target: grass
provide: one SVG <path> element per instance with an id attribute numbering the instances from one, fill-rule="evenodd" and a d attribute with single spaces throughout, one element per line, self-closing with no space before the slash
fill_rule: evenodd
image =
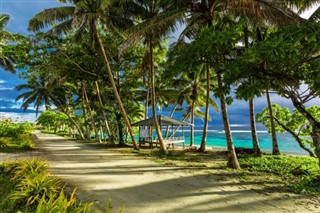
<path id="1" fill-rule="evenodd" d="M 150 150 L 142 149 L 141 151 L 123 150 L 120 152 L 132 152 L 139 156 L 146 158 L 150 158 L 165 165 L 173 165 L 191 167 L 205 167 L 209 169 L 218 169 L 222 172 L 228 172 L 240 176 L 241 181 L 262 184 L 267 188 L 277 191 L 288 190 L 294 193 L 319 196 L 320 194 L 320 171 L 317 158 L 302 156 L 276 155 L 265 154 L 261 157 L 257 157 L 247 154 L 239 154 L 238 157 L 242 169 L 237 171 L 226 168 L 227 160 L 227 152 L 218 150 L 208 151 L 204 153 L 200 153 L 193 150 L 170 150 L 167 154 L 163 155 L 157 150 Z"/>

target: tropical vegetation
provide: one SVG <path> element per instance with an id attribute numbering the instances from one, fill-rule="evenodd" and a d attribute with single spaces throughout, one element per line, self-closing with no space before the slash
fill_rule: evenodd
<path id="1" fill-rule="evenodd" d="M 250 0 L 228 1 L 207 0 L 191 1 L 175 1 L 159 0 L 155 1 L 69 0 L 60 0 L 63 6 L 40 11 L 29 22 L 29 30 L 37 33 L 13 44 L 16 50 L 28 54 L 16 54 L 15 63 L 17 67 L 25 70 L 21 75 L 27 83 L 16 87 L 23 92 L 16 98 L 23 101 L 22 108 L 26 109 L 33 104 L 37 111 L 43 106 L 48 110 L 53 109 L 68 118 L 70 127 L 84 140 L 89 140 L 93 131 L 97 142 L 101 142 L 100 134 L 107 143 L 123 146 L 130 141 L 134 149 L 139 150 L 136 140 L 137 129 L 132 128 L 131 124 L 148 116 L 150 107 L 155 123 L 155 129 L 159 139 L 161 153 L 165 154 L 168 150 L 163 141 L 160 127 L 157 123 L 157 108 L 168 107 L 185 111 L 182 119 L 188 119 L 193 124 L 195 116 L 204 118 L 203 136 L 199 151 L 204 152 L 206 148 L 206 138 L 209 119 L 214 119 L 210 114 L 210 107 L 221 113 L 227 142 L 228 158 L 228 167 L 239 169 L 241 165 L 236 154 L 228 114 L 228 105 L 232 104 L 234 98 L 243 99 L 249 102 L 253 147 L 255 156 L 262 156 L 256 132 L 253 99 L 267 93 L 269 110 L 257 119 L 270 125 L 270 131 L 273 135 L 273 154 L 280 154 L 275 132 L 281 128 L 295 135 L 301 125 L 308 125 L 307 131 L 310 137 L 306 139 L 312 148 L 313 155 L 317 157 L 320 165 L 320 118 L 306 109 L 309 101 L 320 97 L 319 77 L 320 27 L 318 23 L 319 9 L 307 20 L 300 17 L 299 13 L 315 5 L 316 1 L 260 1 Z M 288 120 L 281 120 L 272 105 L 269 96 L 270 91 L 290 100 L 295 108 L 292 119 L 287 111 L 286 119 L 294 120 L 298 116 L 302 123 L 290 126 Z M 168 49 L 164 44 L 170 34 L 175 32 L 179 28 L 184 28 L 178 40 Z M 214 100 L 219 100 L 220 108 Z M 189 144 L 193 145 L 193 137 Z"/>

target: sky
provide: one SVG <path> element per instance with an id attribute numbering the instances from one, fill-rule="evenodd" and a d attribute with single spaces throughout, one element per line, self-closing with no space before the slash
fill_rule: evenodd
<path id="1" fill-rule="evenodd" d="M 10 14 L 11 19 L 7 27 L 7 31 L 15 33 L 20 33 L 26 35 L 30 34 L 27 30 L 28 20 L 32 18 L 36 14 L 44 9 L 62 5 L 54 0 L 0 0 L 0 13 Z M 15 99 L 18 96 L 19 92 L 14 89 L 17 85 L 25 83 L 25 81 L 17 76 L 8 72 L 4 71 L 0 69 L 0 117 L 10 117 L 14 120 L 23 121 L 27 120 L 32 121 L 36 121 L 35 112 L 32 106 L 25 114 L 20 108 L 22 102 L 16 102 Z M 243 101 L 235 100 L 228 108 L 230 122 L 232 126 L 245 125 L 249 125 L 249 114 L 248 103 Z M 291 101 L 287 99 L 282 98 L 275 94 L 271 94 L 272 103 L 277 103 L 284 107 L 293 108 Z M 267 105 L 266 98 L 263 96 L 255 99 L 255 108 L 256 113 L 261 112 Z M 222 123 L 221 115 L 211 110 L 210 114 L 212 118 L 210 125 L 221 125 Z M 320 100 L 318 99 L 309 103 L 309 105 L 320 105 Z M 310 11 L 302 15 L 305 18 L 309 17 L 312 11 Z M 168 115 L 167 111 L 163 109 L 162 115 Z M 200 125 L 202 124 L 202 120 L 198 119 L 196 122 Z M 173 35 L 173 37 L 178 37 L 178 35 Z"/>

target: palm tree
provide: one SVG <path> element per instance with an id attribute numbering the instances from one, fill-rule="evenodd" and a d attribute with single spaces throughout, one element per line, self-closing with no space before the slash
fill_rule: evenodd
<path id="1" fill-rule="evenodd" d="M 13 40 L 13 36 L 8 32 L 5 29 L 6 26 L 10 18 L 9 15 L 4 14 L 0 14 L 0 67 L 12 73 L 16 73 L 15 68 L 13 64 L 12 59 L 3 52 L 3 47 L 4 49 L 7 45 L 7 41 L 8 42 L 11 40 Z"/>
<path id="2" fill-rule="evenodd" d="M 36 108 L 36 115 L 38 114 L 39 110 L 40 107 L 44 105 L 46 110 L 50 109 L 52 104 L 56 101 L 58 97 L 64 97 L 64 90 L 62 87 L 58 87 L 55 81 L 50 81 L 46 78 L 42 76 L 41 75 L 38 79 L 34 80 L 30 80 L 27 84 L 23 84 L 16 86 L 16 90 L 20 91 L 21 90 L 27 90 L 27 91 L 17 96 L 16 101 L 23 100 L 21 107 L 25 111 L 27 110 L 30 104 L 34 103 L 34 108 Z"/>
<path id="3" fill-rule="evenodd" d="M 150 73 L 151 103 L 152 107 L 152 115 L 154 120 L 155 128 L 158 138 L 161 152 L 164 153 L 166 152 L 166 147 L 164 143 L 161 130 L 157 119 L 156 108 L 156 89 L 154 62 L 154 49 L 159 43 L 162 37 L 168 35 L 169 32 L 175 30 L 176 22 L 181 16 L 173 10 L 175 5 L 174 1 L 164 1 L 156 0 L 158 1 L 149 0 L 145 1 L 139 0 L 135 0 L 126 2 L 126 9 L 131 12 L 132 12 L 133 16 L 139 23 L 133 27 L 128 30 L 128 32 L 130 35 L 130 40 L 127 42 L 134 42 L 143 38 L 145 43 L 149 49 L 149 64 L 148 68 Z"/>
<path id="4" fill-rule="evenodd" d="M 225 1 L 211 0 L 206 0 L 194 1 L 190 0 L 188 1 L 184 1 L 185 8 L 187 12 L 187 21 L 185 30 L 181 33 L 180 39 L 181 41 L 185 37 L 192 39 L 205 27 L 209 27 L 213 25 L 214 22 L 218 23 L 221 16 L 224 17 L 225 14 L 235 13 L 241 14 L 256 22 L 264 22 L 266 19 L 270 23 L 280 24 L 287 23 L 295 19 L 298 22 L 302 22 L 302 19 L 288 7 L 288 2 L 280 1 L 261 1 L 251 0 L 233 1 L 229 0 Z M 239 168 L 240 167 L 235 154 L 231 133 L 228 128 L 229 124 L 227 117 L 227 113 L 225 100 L 221 100 L 224 97 L 220 96 L 221 106 L 223 115 L 226 135 L 230 159 L 229 160 L 229 165 L 235 168 Z M 223 87 L 222 77 L 220 72 L 216 72 L 218 81 L 222 81 L 217 84 Z M 290 1 L 291 5 L 297 2 Z"/>
<path id="5" fill-rule="evenodd" d="M 75 30 L 75 35 L 80 36 L 88 29 L 90 33 L 99 47 L 100 50 L 105 63 L 105 68 L 107 72 L 112 89 L 120 111 L 130 133 L 133 143 L 134 149 L 139 150 L 131 125 L 120 97 L 116 86 L 108 57 L 100 35 L 100 29 L 98 29 L 99 24 L 105 24 L 101 26 L 106 26 L 113 30 L 120 25 L 117 24 L 122 24 L 122 27 L 126 28 L 131 22 L 124 23 L 119 17 L 115 18 L 114 10 L 112 6 L 113 0 L 62 0 L 61 2 L 74 4 L 70 6 L 66 6 L 44 10 L 33 17 L 29 22 L 29 29 L 33 31 L 38 31 L 46 27 L 51 27 L 51 24 L 58 22 L 49 32 L 50 33 L 58 34 L 69 33 L 73 30 Z"/>

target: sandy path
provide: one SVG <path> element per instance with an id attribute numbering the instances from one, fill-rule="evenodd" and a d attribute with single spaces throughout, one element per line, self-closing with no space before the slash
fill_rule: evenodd
<path id="1" fill-rule="evenodd" d="M 164 213 L 171 212 L 320 212 L 320 200 L 316 198 L 309 198 L 286 193 L 265 192 L 261 187 L 251 183 L 241 183 L 229 175 L 208 169 L 173 167 L 167 167 L 152 161 L 138 158 L 133 155 L 122 154 L 111 150 L 98 148 L 92 145 L 85 145 L 66 140 L 59 136 L 37 133 L 37 143 L 42 156 L 48 160 L 54 174 L 68 181 L 74 186 L 78 186 L 77 195 L 82 201 L 98 201 L 101 208 L 107 206 L 107 200 L 112 198 L 113 212 L 118 212 L 123 204 L 125 213 L 139 212 L 143 213 L 154 212 Z"/>

